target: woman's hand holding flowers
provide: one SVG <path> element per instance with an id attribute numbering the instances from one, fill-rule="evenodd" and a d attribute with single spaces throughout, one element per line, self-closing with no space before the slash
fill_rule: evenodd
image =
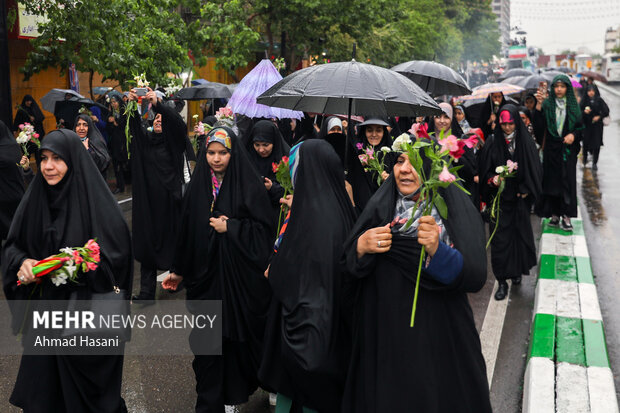
<path id="1" fill-rule="evenodd" d="M 439 233 L 440 229 L 435 220 L 432 216 L 422 216 L 419 221 L 418 234 L 418 243 L 425 247 L 427 254 L 432 257 L 438 249 L 439 243 Z"/>

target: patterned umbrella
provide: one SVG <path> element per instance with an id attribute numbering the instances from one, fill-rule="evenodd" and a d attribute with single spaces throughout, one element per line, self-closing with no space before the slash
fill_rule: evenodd
<path id="1" fill-rule="evenodd" d="M 490 83 L 474 88 L 472 95 L 461 96 L 456 99 L 462 101 L 486 99 L 490 93 L 498 93 L 500 92 L 506 95 L 516 94 L 526 90 L 522 87 L 518 86 L 507 83 Z"/>
<path id="2" fill-rule="evenodd" d="M 234 113 L 241 114 L 251 118 L 276 118 L 280 119 L 289 118 L 301 119 L 304 116 L 302 112 L 272 107 L 257 103 L 256 98 L 275 84 L 282 80 L 282 77 L 269 59 L 264 59 L 244 77 L 235 89 L 228 103 Z"/>

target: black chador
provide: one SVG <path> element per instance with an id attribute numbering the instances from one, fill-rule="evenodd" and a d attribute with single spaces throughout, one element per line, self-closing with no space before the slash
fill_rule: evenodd
<path id="1" fill-rule="evenodd" d="M 516 175 L 505 179 L 505 188 L 500 197 L 499 211 L 499 220 L 492 220 L 490 224 L 490 232 L 494 231 L 495 225 L 499 225 L 491 242 L 491 260 L 494 274 L 499 281 L 530 274 L 529 269 L 536 264 L 536 248 L 530 218 L 531 205 L 539 198 L 541 192 L 542 168 L 534 141 L 520 118 L 518 110 L 514 105 L 509 104 L 502 107 L 497 119 L 500 124 L 505 120 L 511 120 L 515 125 L 514 133 L 508 136 L 503 132 L 501 125 L 496 128 L 494 134 L 486 142 L 485 158 L 480 161 L 485 165 L 480 177 L 481 189 L 484 200 L 490 208 L 497 193 L 497 187 L 492 182 L 493 177 L 497 175 L 496 168 L 507 164 L 508 160 L 517 163 Z"/>
<path id="2" fill-rule="evenodd" d="M 118 205 L 92 159 L 75 133 L 65 129 L 49 132 L 42 143 L 41 150 L 47 149 L 58 155 L 67 165 L 68 169 L 63 179 L 55 185 L 49 186 L 41 174 L 37 174 L 20 204 L 14 218 L 3 254 L 3 289 L 8 300 L 67 299 L 72 292 L 77 292 L 79 299 L 90 299 L 92 292 L 112 292 L 112 278 L 119 289 L 131 291 L 133 263 L 129 230 Z M 28 412 L 127 412 L 121 395 L 123 356 L 115 355 L 87 356 L 45 356 L 23 355 L 10 402 Z M 60 248 L 82 246 L 90 239 L 96 238 L 101 248 L 101 262 L 97 270 L 81 275 L 78 283 L 69 283 L 56 287 L 47 277 L 39 287 L 41 291 L 31 295 L 35 283 L 17 287 L 17 272 L 25 258 L 40 260 L 59 252 Z M 21 322 L 14 320 L 13 329 L 18 332 Z"/>
<path id="3" fill-rule="evenodd" d="M 269 270 L 269 281 L 274 295 L 265 336 L 265 349 L 259 376 L 266 386 L 292 400 L 294 404 L 322 412 L 339 412 L 345 376 L 350 355 L 351 302 L 353 295 L 340 263 L 344 242 L 355 220 L 355 212 L 345 189 L 343 168 L 339 158 L 330 145 L 322 140 L 310 139 L 293 148 L 289 159 L 293 173 L 294 199 L 288 225 Z"/>
<path id="4" fill-rule="evenodd" d="M 245 403 L 258 386 L 257 372 L 261 356 L 265 322 L 271 298 L 271 291 L 264 274 L 275 236 L 274 215 L 267 192 L 256 170 L 248 158 L 245 150 L 233 131 L 224 127 L 215 127 L 206 137 L 205 145 L 198 155 L 197 166 L 183 202 L 178 243 L 176 249 L 174 264 L 177 274 L 182 276 L 186 287 L 188 300 L 222 300 L 223 314 L 223 354 L 219 356 L 196 355 L 193 365 L 196 376 L 198 397 L 196 412 L 221 412 L 224 405 Z M 213 141 L 222 144 L 230 152 L 230 160 L 220 183 L 206 160 L 206 152 Z M 227 217 L 226 232 L 218 233 L 210 224 L 210 218 Z"/>
<path id="5" fill-rule="evenodd" d="M 357 259 L 357 240 L 368 229 L 386 225 L 393 220 L 399 195 L 395 181 L 392 175 L 375 193 L 359 218 L 345 247 L 347 268 L 357 279 L 361 288 L 355 308 L 356 318 L 352 356 L 345 390 L 342 413 L 410 412 L 415 411 L 430 413 L 458 412 L 483 413 L 491 412 L 485 364 L 478 335 L 466 293 L 478 291 L 486 281 L 486 268 L 485 237 L 481 218 L 466 194 L 453 185 L 442 193 L 448 207 L 449 215 L 444 223 L 450 238 L 463 257 L 463 267 L 457 278 L 448 285 L 442 284 L 423 273 L 418 299 L 415 326 L 411 329 L 410 321 L 417 270 L 421 248 L 417 238 L 393 233 L 391 249 L 384 254 L 368 254 Z"/>
<path id="6" fill-rule="evenodd" d="M 24 193 L 24 184 L 22 174 L 19 170 L 19 164 L 22 157 L 22 151 L 9 129 L 1 120 L 0 123 L 0 242 L 6 238 L 14 214 Z"/>

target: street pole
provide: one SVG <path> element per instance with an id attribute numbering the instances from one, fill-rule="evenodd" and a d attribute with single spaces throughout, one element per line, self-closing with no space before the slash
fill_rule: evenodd
<path id="1" fill-rule="evenodd" d="M 0 62 L 5 62 L 5 63 L 0 64 L 0 119 L 10 128 L 12 128 L 12 117 L 10 75 L 9 61 L 8 44 L 8 30 L 6 18 L 7 15 L 6 0 L 0 0 Z"/>

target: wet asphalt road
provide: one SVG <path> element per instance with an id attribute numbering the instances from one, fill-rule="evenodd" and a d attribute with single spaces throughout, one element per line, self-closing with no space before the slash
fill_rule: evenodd
<path id="1" fill-rule="evenodd" d="M 597 172 L 591 169 L 591 159 L 585 167 L 580 161 L 578 171 L 578 188 L 583 221 L 604 323 L 608 349 L 617 395 L 620 400 L 620 239 L 620 174 L 616 167 L 620 165 L 620 85 L 610 86 L 618 95 L 601 88 L 601 95 L 610 108 L 612 123 L 604 129 L 603 145 L 601 152 Z"/>

